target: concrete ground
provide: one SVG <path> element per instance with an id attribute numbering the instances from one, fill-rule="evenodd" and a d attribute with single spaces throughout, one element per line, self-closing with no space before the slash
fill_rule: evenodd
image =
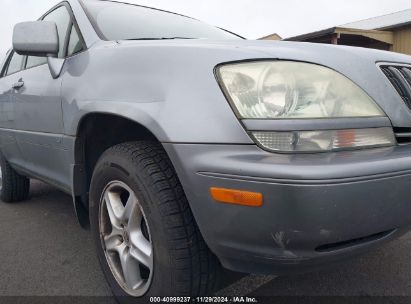
<path id="1" fill-rule="evenodd" d="M 32 183 L 31 198 L 26 202 L 11 204 L 0 203 L 0 297 L 13 296 L 110 296 L 110 291 L 101 272 L 95 253 L 90 233 L 81 229 L 77 223 L 72 206 L 71 197 L 51 187 L 39 182 Z M 333 268 L 303 275 L 284 277 L 239 274 L 226 271 L 224 275 L 224 288 L 216 294 L 265 296 L 397 296 L 390 299 L 390 303 L 398 301 L 402 303 L 411 302 L 411 232 L 403 237 L 375 251 L 356 259 L 345 262 Z"/>

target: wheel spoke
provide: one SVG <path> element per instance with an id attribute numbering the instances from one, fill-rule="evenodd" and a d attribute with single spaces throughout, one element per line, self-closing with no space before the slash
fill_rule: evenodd
<path id="1" fill-rule="evenodd" d="M 152 245 L 144 236 L 141 230 L 142 229 L 139 230 L 131 231 L 130 236 L 131 246 L 132 244 L 130 251 L 130 255 L 139 262 L 141 263 L 151 270 L 152 268 Z"/>
<path id="2" fill-rule="evenodd" d="M 141 277 L 139 266 L 137 261 L 133 259 L 130 255 L 129 248 L 125 246 L 121 246 L 118 251 L 121 265 L 125 283 L 126 283 L 128 287 L 134 290 L 135 289 L 139 287 L 143 282 L 142 278 Z"/>
<path id="3" fill-rule="evenodd" d="M 125 205 L 125 207 L 123 211 L 121 216 L 121 220 L 130 224 L 130 220 L 134 219 L 135 215 L 134 214 L 137 208 L 137 199 L 135 195 L 131 193 L 130 193 L 129 197 Z"/>
<path id="4" fill-rule="evenodd" d="M 117 251 L 117 253 L 119 249 L 118 249 L 119 247 L 122 243 L 121 236 L 116 233 L 112 233 L 109 235 L 104 237 L 104 241 L 106 250 L 109 251 Z"/>
<path id="5" fill-rule="evenodd" d="M 119 195 L 116 193 L 111 192 L 107 192 L 105 196 L 105 200 L 108 213 L 110 221 L 114 229 L 114 227 L 120 230 L 121 222 L 121 215 L 124 211 L 124 207 L 121 202 Z"/>

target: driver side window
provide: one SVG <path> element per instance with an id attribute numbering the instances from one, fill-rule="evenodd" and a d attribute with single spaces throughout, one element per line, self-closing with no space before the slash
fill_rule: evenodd
<path id="1" fill-rule="evenodd" d="M 13 52 L 12 56 L 9 62 L 6 73 L 4 74 L 7 76 L 18 72 L 22 70 L 23 68 L 23 64 L 24 56 L 20 55 L 15 52 Z"/>
<path id="2" fill-rule="evenodd" d="M 47 59 L 46 57 L 42 57 L 28 56 L 27 59 L 26 68 L 29 68 L 41 65 L 47 63 Z"/>
<path id="3" fill-rule="evenodd" d="M 59 39 L 59 51 L 58 58 L 64 58 L 65 56 L 64 51 L 66 38 L 68 34 L 70 23 L 71 25 L 71 20 L 70 15 L 66 7 L 65 6 L 61 6 L 56 9 L 43 18 L 44 21 L 51 21 L 56 22 Z"/>
<path id="4" fill-rule="evenodd" d="M 42 19 L 45 21 L 52 21 L 56 23 L 59 39 L 59 51 L 58 58 L 64 58 L 78 52 L 83 50 L 83 47 L 79 39 L 79 36 L 74 26 L 67 8 L 64 5 L 57 8 L 51 12 Z M 26 68 L 29 68 L 41 65 L 47 63 L 47 57 L 40 57 L 28 56 L 26 66 Z M 66 50 L 66 42 L 68 35 L 70 39 L 68 47 L 68 50 Z M 73 42 L 71 41 L 77 39 L 78 40 Z"/>

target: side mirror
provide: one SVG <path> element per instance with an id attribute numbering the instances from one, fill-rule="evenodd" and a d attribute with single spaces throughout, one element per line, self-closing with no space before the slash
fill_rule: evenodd
<path id="1" fill-rule="evenodd" d="M 44 57 L 57 57 L 59 50 L 59 40 L 56 23 L 48 21 L 35 21 L 33 22 L 25 22 L 15 25 L 13 35 L 13 47 L 16 52 L 21 55 Z"/>
<path id="2" fill-rule="evenodd" d="M 62 70 L 64 63 L 64 59 L 57 58 L 59 51 L 59 38 L 57 28 L 55 22 L 45 21 L 36 21 L 32 22 L 25 22 L 15 25 L 13 35 L 13 50 L 20 55 L 43 57 L 48 57 L 48 63 L 51 74 L 53 78 L 58 78 Z"/>

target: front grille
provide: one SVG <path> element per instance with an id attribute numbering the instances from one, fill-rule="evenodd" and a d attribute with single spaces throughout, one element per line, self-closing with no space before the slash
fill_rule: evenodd
<path id="1" fill-rule="evenodd" d="M 411 66 L 401 65 L 389 65 L 385 64 L 380 66 L 381 70 L 390 81 L 406 104 L 410 110 L 411 108 Z"/>

